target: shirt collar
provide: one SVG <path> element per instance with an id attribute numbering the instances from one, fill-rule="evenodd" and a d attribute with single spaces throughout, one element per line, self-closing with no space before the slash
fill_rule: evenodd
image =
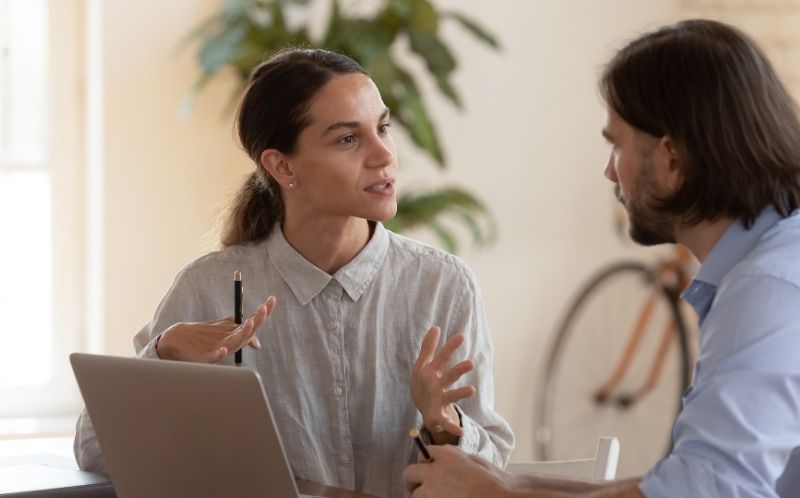
<path id="1" fill-rule="evenodd" d="M 734 221 L 715 245 L 700 268 L 695 278 L 708 284 L 718 287 L 723 277 L 740 261 L 750 252 L 765 232 L 776 224 L 781 218 L 778 212 L 771 206 L 763 211 L 756 219 L 752 227 L 747 229 L 740 220 Z"/>
<path id="2" fill-rule="evenodd" d="M 358 301 L 374 279 L 388 252 L 389 244 L 389 234 L 380 222 L 376 222 L 374 228 L 372 236 L 363 249 L 349 262 L 335 273 L 334 277 L 354 301 Z"/>
<path id="3" fill-rule="evenodd" d="M 770 206 L 763 211 L 750 229 L 745 228 L 740 220 L 734 221 L 715 245 L 702 265 L 694 279 L 685 290 L 682 296 L 696 310 L 701 324 L 710 309 L 718 287 L 726 274 L 752 250 L 764 233 L 776 224 L 780 220 L 780 216 L 774 208 Z"/>
<path id="4" fill-rule="evenodd" d="M 355 257 L 332 276 L 314 265 L 288 243 L 283 234 L 281 227 L 277 224 L 268 238 L 266 246 L 270 260 L 278 273 L 289 287 L 302 306 L 306 305 L 315 297 L 334 279 L 340 283 L 347 294 L 355 301 L 359 299 L 374 278 L 388 251 L 389 243 L 388 233 L 381 223 L 376 223 L 373 234 L 369 241 Z"/>

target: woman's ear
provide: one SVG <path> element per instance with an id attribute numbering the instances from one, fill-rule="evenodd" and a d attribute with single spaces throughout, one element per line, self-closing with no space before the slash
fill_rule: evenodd
<path id="1" fill-rule="evenodd" d="M 262 166 L 277 183 L 284 189 L 289 190 L 294 189 L 297 185 L 296 177 L 292 168 L 284 154 L 276 149 L 266 149 L 261 153 L 260 160 Z"/>

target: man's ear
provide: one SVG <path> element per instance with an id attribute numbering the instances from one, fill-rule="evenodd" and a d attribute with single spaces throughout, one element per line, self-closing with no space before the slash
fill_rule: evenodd
<path id="1" fill-rule="evenodd" d="M 266 149 L 261 154 L 260 159 L 261 165 L 269 174 L 282 188 L 287 190 L 295 188 L 297 183 L 295 175 L 292 167 L 284 154 L 276 149 Z"/>
<path id="2" fill-rule="evenodd" d="M 681 187 L 684 179 L 682 159 L 674 140 L 671 136 L 665 135 L 660 140 L 658 147 L 658 173 L 662 184 L 672 193 Z"/>

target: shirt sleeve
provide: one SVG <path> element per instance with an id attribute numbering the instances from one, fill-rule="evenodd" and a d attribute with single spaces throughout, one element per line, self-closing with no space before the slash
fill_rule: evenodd
<path id="1" fill-rule="evenodd" d="M 653 468 L 643 479 L 639 489 L 649 498 L 663 498 L 679 496 L 741 498 L 756 496 L 777 497 L 776 484 L 785 469 L 795 447 L 800 447 L 800 363 L 796 360 L 800 347 L 800 322 L 797 305 L 800 300 L 800 289 L 790 283 L 768 276 L 747 276 L 719 289 L 715 303 L 703 323 L 700 355 L 696 366 L 694 384 L 684 395 L 684 405 L 673 430 L 673 452 Z"/>
<path id="2" fill-rule="evenodd" d="M 80 469 L 106 475 L 108 475 L 106 464 L 99 446 L 93 426 L 85 408 L 84 408 L 79 417 L 76 426 L 76 434 L 73 445 L 73 449 L 77 464 Z"/>
<path id="3" fill-rule="evenodd" d="M 477 455 L 498 466 L 505 467 L 514 447 L 514 436 L 509 424 L 494 410 L 493 354 L 493 346 L 489 332 L 480 290 L 473 273 L 467 269 L 467 279 L 456 312 L 457 317 L 455 331 L 463 331 L 466 337 L 467 357 L 473 360 L 475 367 L 458 385 L 475 385 L 476 394 L 460 402 L 458 407 L 464 434 L 459 439 L 458 446 L 468 453 Z"/>
<path id="4" fill-rule="evenodd" d="M 179 322 L 189 320 L 201 320 L 205 318 L 200 316 L 198 306 L 199 300 L 196 294 L 196 287 L 192 279 L 191 272 L 185 268 L 178 275 L 159 305 L 150 323 L 141 329 L 135 336 L 133 340 L 135 350 L 138 357 L 158 359 L 155 349 L 155 345 L 158 338 L 166 329 Z"/>
<path id="5" fill-rule="evenodd" d="M 192 315 L 196 301 L 192 297 L 194 292 L 190 277 L 187 271 L 183 270 L 177 276 L 173 284 L 161 302 L 151 322 L 140 330 L 134 337 L 134 347 L 138 357 L 154 359 L 158 358 L 155 349 L 155 343 L 158 336 L 170 326 Z M 80 469 L 108 475 L 108 471 L 90 418 L 85 407 L 81 413 L 76 425 L 76 433 L 73 446 L 76 461 Z"/>

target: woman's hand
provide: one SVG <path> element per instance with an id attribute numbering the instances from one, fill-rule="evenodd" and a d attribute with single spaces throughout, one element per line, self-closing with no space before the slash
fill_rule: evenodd
<path id="1" fill-rule="evenodd" d="M 457 401 L 472 396 L 475 392 L 474 385 L 453 389 L 449 388 L 465 374 L 475 368 L 472 360 L 464 360 L 449 368 L 447 366 L 454 353 L 463 343 L 465 339 L 463 334 L 455 334 L 437 353 L 436 348 L 441 332 L 439 326 L 433 326 L 427 333 L 421 344 L 419 355 L 413 367 L 411 382 L 411 392 L 412 398 L 423 419 L 424 426 L 431 432 L 435 443 L 448 442 L 437 440 L 437 433 L 446 432 L 454 436 L 462 436 L 463 432 L 458 415 L 453 404 Z"/>
<path id="2" fill-rule="evenodd" d="M 248 344 L 255 349 L 260 349 L 260 343 L 255 334 L 258 329 L 275 308 L 276 300 L 275 296 L 270 296 L 265 302 L 258 307 L 254 314 L 240 325 L 235 324 L 232 316 L 220 320 L 201 322 L 180 322 L 173 325 L 163 332 L 155 348 L 159 358 L 204 363 L 214 363 L 218 362 L 231 352 L 235 352 Z"/>

